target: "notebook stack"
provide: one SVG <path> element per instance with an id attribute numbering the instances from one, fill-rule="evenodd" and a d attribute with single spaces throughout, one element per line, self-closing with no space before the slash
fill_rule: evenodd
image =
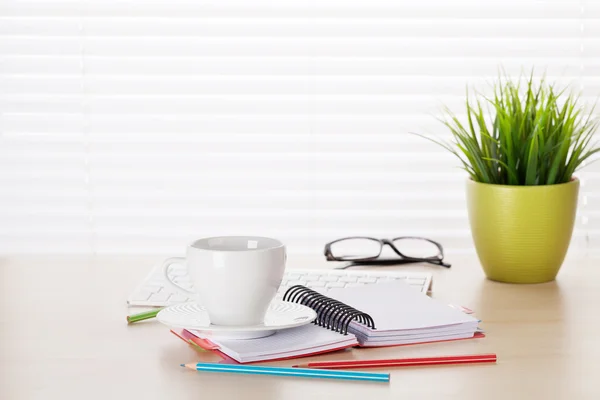
<path id="1" fill-rule="evenodd" d="M 201 347 L 217 351 L 238 362 L 244 363 L 288 359 L 315 355 L 344 349 L 360 345 L 354 335 L 343 335 L 311 324 L 300 327 L 280 331 L 271 336 L 261 338 L 245 340 L 239 340 L 211 338 L 207 347 L 207 342 L 198 331 L 191 330 L 184 332 L 173 332 L 184 339 L 190 339 L 190 333 L 195 343 Z"/>
<path id="2" fill-rule="evenodd" d="M 402 282 L 391 282 L 359 287 L 329 290 L 326 296 L 305 287 L 296 287 L 289 290 L 284 300 L 303 304 L 315 310 L 318 316 L 314 324 L 278 331 L 272 336 L 248 340 L 224 340 L 217 337 L 209 339 L 192 330 L 172 331 L 186 341 L 191 339 L 198 346 L 219 352 L 225 357 L 243 363 L 303 357 L 356 346 L 365 347 L 391 346 L 472 338 L 478 336 L 477 332 L 479 320 L 445 304 L 433 299 Z"/>
<path id="3" fill-rule="evenodd" d="M 477 331 L 479 321 L 475 318 L 436 300 L 415 291 L 400 282 L 393 282 L 342 290 L 331 289 L 328 295 L 343 303 L 347 304 L 370 315 L 376 323 L 376 330 L 353 320 L 349 326 L 348 331 L 356 336 L 361 346 L 366 347 L 400 345 L 471 338 Z"/>

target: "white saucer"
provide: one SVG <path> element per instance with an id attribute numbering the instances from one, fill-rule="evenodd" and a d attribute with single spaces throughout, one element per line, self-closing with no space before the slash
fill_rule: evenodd
<path id="1" fill-rule="evenodd" d="M 241 339 L 259 338 L 271 335 L 278 330 L 286 329 L 305 325 L 315 320 L 317 316 L 314 310 L 299 304 L 274 300 L 270 305 L 263 324 L 248 326 L 221 326 L 211 324 L 205 308 L 194 302 L 178 304 L 164 309 L 158 313 L 157 318 L 160 322 L 170 327 L 200 331 L 207 336 L 216 336 L 220 338 Z"/>

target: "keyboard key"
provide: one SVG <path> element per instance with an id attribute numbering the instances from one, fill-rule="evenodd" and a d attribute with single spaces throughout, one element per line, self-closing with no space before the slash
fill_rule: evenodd
<path id="1" fill-rule="evenodd" d="M 148 300 L 148 299 L 152 293 L 148 291 L 144 290 L 137 291 L 131 298 L 132 301 L 144 301 Z"/>
<path id="2" fill-rule="evenodd" d="M 152 293 L 158 293 L 162 288 L 162 286 L 158 285 L 146 285 L 148 286 L 144 286 L 144 290 L 146 290 Z"/>
<path id="3" fill-rule="evenodd" d="M 171 296 L 171 293 L 166 292 L 162 292 L 157 294 L 152 294 L 150 301 L 157 302 L 166 302 L 168 301 L 170 296 Z"/>
<path id="4" fill-rule="evenodd" d="M 328 275 L 324 275 L 319 278 L 320 281 L 329 282 L 333 282 L 338 281 L 339 277 L 335 276 Z"/>
<path id="5" fill-rule="evenodd" d="M 357 279 L 359 279 L 355 276 L 343 276 L 339 278 L 339 282 L 352 283 L 357 282 Z"/>
<path id="6" fill-rule="evenodd" d="M 326 286 L 326 282 L 320 281 L 312 281 L 314 282 L 309 282 L 309 284 L 312 285 L 308 287 L 324 287 Z"/>
<path id="7" fill-rule="evenodd" d="M 327 282 L 326 286 L 329 288 L 340 288 L 345 286 L 345 284 L 341 282 Z"/>
<path id="8" fill-rule="evenodd" d="M 344 287 L 356 287 L 363 286 L 366 284 L 362 283 L 349 283 Z"/>
<path id="9" fill-rule="evenodd" d="M 307 283 L 306 281 L 300 280 L 289 281 L 289 287 L 291 287 L 297 285 L 306 285 Z"/>
<path id="10" fill-rule="evenodd" d="M 304 279 L 308 282 L 318 281 L 320 277 L 319 275 L 308 275 L 302 278 Z"/>
<path id="11" fill-rule="evenodd" d="M 376 278 L 370 277 L 363 277 L 358 279 L 358 282 L 365 283 L 374 283 L 378 280 Z"/>
<path id="12" fill-rule="evenodd" d="M 179 294 L 173 294 L 169 299 L 169 301 L 174 303 L 185 302 L 187 299 L 187 297 L 183 295 Z"/>

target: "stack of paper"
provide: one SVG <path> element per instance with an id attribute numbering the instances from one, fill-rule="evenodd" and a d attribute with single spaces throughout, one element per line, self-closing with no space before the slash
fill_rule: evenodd
<path id="1" fill-rule="evenodd" d="M 318 354 L 347 348 L 358 345 L 355 335 L 343 335 L 314 325 L 310 324 L 301 327 L 279 331 L 270 336 L 256 339 L 241 340 L 210 338 L 211 342 L 219 347 L 219 351 L 241 363 L 294 358 Z M 202 337 L 200 333 L 190 330 L 188 331 L 197 337 Z"/>
<path id="2" fill-rule="evenodd" d="M 241 363 L 294 358 L 323 353 L 360 345 L 366 347 L 401 345 L 472 338 L 477 330 L 479 320 L 445 304 L 429 297 L 401 281 L 341 289 L 331 289 L 327 292 L 328 296 L 370 315 L 375 322 L 376 329 L 372 329 L 356 321 L 352 321 L 349 326 L 349 333 L 346 335 L 312 324 L 296 328 L 281 330 L 272 335 L 264 338 L 244 340 L 221 339 L 217 336 L 208 338 L 212 350 L 216 350 Z M 190 334 L 202 339 L 208 339 L 199 332 L 188 330 Z M 319 312 L 328 312 L 319 308 Z"/>
<path id="3" fill-rule="evenodd" d="M 375 330 L 353 321 L 348 330 L 356 336 L 360 344 L 365 347 L 408 344 L 469 338 L 473 337 L 477 329 L 479 321 L 475 318 L 421 293 L 402 282 L 392 282 L 351 288 L 331 289 L 327 295 L 370 315 L 377 325 Z"/>

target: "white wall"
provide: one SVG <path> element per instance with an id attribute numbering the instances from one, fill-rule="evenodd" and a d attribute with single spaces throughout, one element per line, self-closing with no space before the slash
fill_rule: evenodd
<path id="1" fill-rule="evenodd" d="M 472 251 L 463 192 L 465 175 L 447 153 L 408 132 L 448 135 L 434 117 L 444 104 L 461 114 L 466 84 L 480 86 L 493 79 L 502 65 L 511 75 L 535 66 L 538 71 L 582 91 L 585 98 L 593 101 L 600 92 L 600 1 L 401 0 L 175 1 L 103 1 L 97 0 L 28 2 L 4 0 L 0 4 L 0 252 L 180 253 L 184 243 L 195 237 L 222 234 L 259 234 L 277 237 L 288 243 L 291 252 L 320 252 L 325 241 L 348 235 L 396 236 L 421 235 L 439 240 L 452 253 Z M 580 174 L 584 183 L 574 243 L 579 252 L 598 250 L 600 168 L 594 165 Z"/>

